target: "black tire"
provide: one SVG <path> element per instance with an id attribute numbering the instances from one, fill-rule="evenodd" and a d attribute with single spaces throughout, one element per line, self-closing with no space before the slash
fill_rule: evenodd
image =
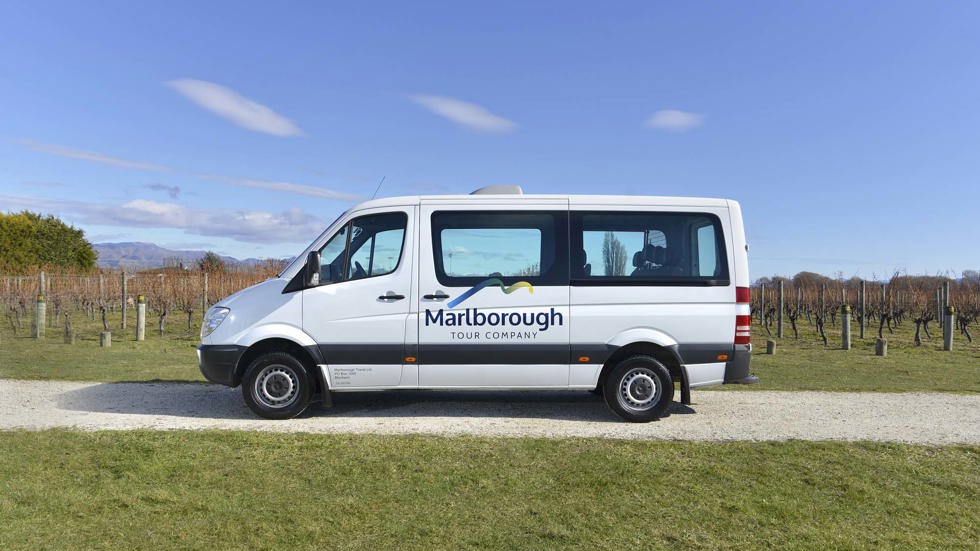
<path id="1" fill-rule="evenodd" d="M 284 352 L 268 352 L 255 359 L 246 370 L 242 383 L 242 391 L 245 402 L 254 413 L 266 419 L 290 419 L 302 413 L 309 405 L 313 392 L 311 380 L 303 364 L 292 355 Z"/>
<path id="2" fill-rule="evenodd" d="M 636 355 L 623 360 L 610 371 L 602 385 L 604 398 L 609 408 L 620 417 L 629 422 L 648 422 L 660 418 L 667 410 L 673 401 L 674 385 L 668 369 L 660 362 L 651 356 L 643 355 Z"/>

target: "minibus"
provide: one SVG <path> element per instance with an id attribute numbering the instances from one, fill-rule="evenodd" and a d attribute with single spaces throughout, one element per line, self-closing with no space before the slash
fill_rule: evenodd
<path id="1" fill-rule="evenodd" d="M 315 400 L 330 406 L 333 393 L 395 389 L 588 390 L 601 395 L 610 409 L 625 421 L 646 422 L 664 416 L 679 389 L 681 402 L 689 405 L 691 389 L 727 383 L 752 383 L 748 260 L 740 205 L 734 200 L 643 196 L 523 194 L 517 186 L 491 186 L 466 195 L 396 197 L 367 201 L 346 211 L 277 276 L 227 297 L 207 310 L 197 354 L 201 372 L 211 382 L 241 388 L 245 403 L 260 417 L 283 420 L 300 414 Z"/>

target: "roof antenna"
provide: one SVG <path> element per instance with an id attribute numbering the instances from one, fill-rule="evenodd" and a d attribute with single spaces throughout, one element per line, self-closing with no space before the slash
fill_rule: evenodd
<path id="1" fill-rule="evenodd" d="M 372 199 L 374 199 L 375 198 L 383 183 L 386 177 L 387 176 L 383 176 L 379 182 L 379 183 L 373 195 L 372 194 Z"/>

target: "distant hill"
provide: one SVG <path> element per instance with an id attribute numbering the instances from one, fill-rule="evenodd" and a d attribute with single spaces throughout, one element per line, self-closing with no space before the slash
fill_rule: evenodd
<path id="1" fill-rule="evenodd" d="M 98 254 L 97 266 L 111 268 L 155 268 L 173 264 L 175 258 L 185 265 L 192 265 L 204 256 L 206 251 L 182 250 L 175 250 L 164 248 L 152 243 L 140 242 L 125 242 L 121 243 L 97 243 L 92 246 Z M 241 260 L 227 256 L 221 256 L 221 259 L 230 265 L 248 264 L 260 262 L 262 260 L 252 258 Z"/>

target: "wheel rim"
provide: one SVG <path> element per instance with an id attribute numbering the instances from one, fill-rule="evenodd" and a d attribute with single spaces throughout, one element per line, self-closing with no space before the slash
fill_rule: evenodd
<path id="1" fill-rule="evenodd" d="M 627 410 L 639 412 L 650 410 L 658 404 L 662 395 L 662 387 L 655 373 L 651 369 L 641 367 L 632 369 L 621 379 L 617 396 L 620 405 Z"/>
<path id="2" fill-rule="evenodd" d="M 277 409 L 288 407 L 298 398 L 299 381 L 295 372 L 287 366 L 277 364 L 264 367 L 256 378 L 253 389 L 253 395 L 260 404 L 268 408 Z"/>

